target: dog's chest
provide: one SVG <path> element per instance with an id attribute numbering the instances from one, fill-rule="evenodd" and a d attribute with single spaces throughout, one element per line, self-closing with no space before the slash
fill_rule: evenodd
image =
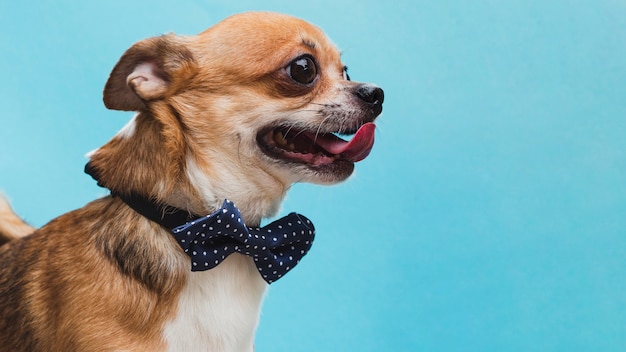
<path id="1" fill-rule="evenodd" d="M 234 253 L 218 266 L 211 270 L 191 273 L 186 286 L 181 293 L 178 302 L 177 313 L 173 320 L 169 321 L 164 328 L 164 338 L 167 342 L 169 351 L 180 351 L 249 352 L 253 351 L 254 335 L 258 322 L 261 305 L 267 286 L 258 273 L 251 258 Z"/>

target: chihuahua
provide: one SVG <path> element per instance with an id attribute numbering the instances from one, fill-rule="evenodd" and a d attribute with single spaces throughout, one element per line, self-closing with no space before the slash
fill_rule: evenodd
<path id="1" fill-rule="evenodd" d="M 57 218 L 36 231 L 15 216 L 4 200 L 0 213 L 0 261 L 0 351 L 252 351 L 262 301 L 268 286 L 251 256 L 235 252 L 209 271 L 190 271 L 190 258 L 161 220 L 172 214 L 212 214 L 228 199 L 237 206 L 246 226 L 259 226 L 262 219 L 274 216 L 291 185 L 297 182 L 332 184 L 345 180 L 353 172 L 354 164 L 368 156 L 374 144 L 374 121 L 381 112 L 384 94 L 378 86 L 350 81 L 339 52 L 320 29 L 300 19 L 280 14 L 262 12 L 233 15 L 196 36 L 165 35 L 140 41 L 125 52 L 113 69 L 102 94 L 106 108 L 138 112 L 106 145 L 90 153 L 86 171 L 112 193 Z M 355 135 L 348 142 L 337 135 Z"/>

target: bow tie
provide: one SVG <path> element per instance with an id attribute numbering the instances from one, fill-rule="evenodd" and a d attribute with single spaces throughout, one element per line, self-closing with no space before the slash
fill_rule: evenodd
<path id="1" fill-rule="evenodd" d="M 218 265 L 231 254 L 236 252 L 252 257 L 259 272 L 263 279 L 269 284 L 279 279 L 294 267 L 309 250 L 314 238 L 314 227 L 310 220 L 300 214 L 292 213 L 261 228 L 246 227 L 239 211 L 231 201 L 225 200 L 221 208 L 209 215 L 184 224 L 173 229 L 172 234 L 182 248 L 191 259 L 191 271 L 202 271 L 212 269 Z"/>

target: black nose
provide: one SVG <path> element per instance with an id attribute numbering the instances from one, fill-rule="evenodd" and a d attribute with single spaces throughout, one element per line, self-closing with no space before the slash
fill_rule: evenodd
<path id="1" fill-rule="evenodd" d="M 362 84 L 356 89 L 355 93 L 360 99 L 370 105 L 373 113 L 377 116 L 382 112 L 382 104 L 384 100 L 384 91 L 380 87 L 370 84 Z"/>

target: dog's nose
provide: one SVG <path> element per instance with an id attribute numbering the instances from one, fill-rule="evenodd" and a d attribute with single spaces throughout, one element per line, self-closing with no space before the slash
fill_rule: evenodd
<path id="1" fill-rule="evenodd" d="M 369 84 L 362 84 L 356 89 L 355 93 L 360 99 L 370 105 L 375 116 L 379 115 L 382 111 L 382 105 L 384 98 L 384 91 L 379 87 L 375 85 Z"/>

